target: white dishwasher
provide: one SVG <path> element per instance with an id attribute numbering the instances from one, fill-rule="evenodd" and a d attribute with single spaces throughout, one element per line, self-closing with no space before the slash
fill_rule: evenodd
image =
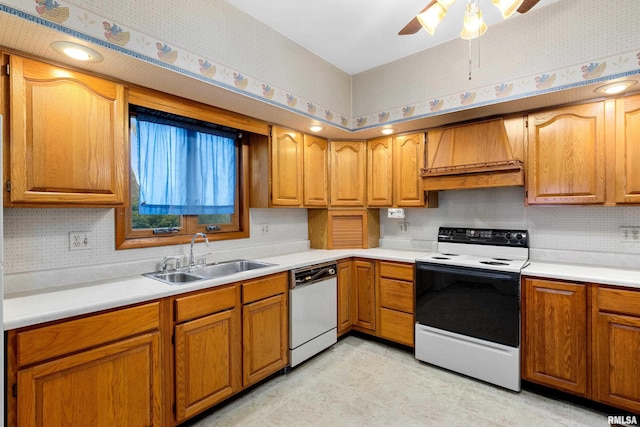
<path id="1" fill-rule="evenodd" d="M 289 355 L 290 367 L 294 367 L 337 342 L 337 268 L 335 262 L 330 262 L 292 270 L 289 294 L 289 313 L 290 317 L 289 340 Z"/>

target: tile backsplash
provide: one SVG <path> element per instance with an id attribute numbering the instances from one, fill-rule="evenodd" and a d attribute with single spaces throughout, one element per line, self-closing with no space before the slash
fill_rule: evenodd
<path id="1" fill-rule="evenodd" d="M 524 206 L 524 190 L 521 186 L 489 189 L 444 191 L 439 192 L 439 209 L 406 209 L 406 219 L 388 219 L 386 209 L 381 210 L 381 245 L 389 247 L 408 247 L 434 249 L 439 226 L 460 226 L 490 228 L 511 228 L 528 229 L 532 256 L 558 251 L 581 253 L 611 254 L 640 255 L 640 243 L 625 242 L 621 241 L 619 227 L 624 226 L 640 226 L 640 206 Z M 406 233 L 401 231 L 400 222 L 409 223 Z"/>

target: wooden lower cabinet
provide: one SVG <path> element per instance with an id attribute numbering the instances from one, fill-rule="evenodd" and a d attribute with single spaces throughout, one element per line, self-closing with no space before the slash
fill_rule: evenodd
<path id="1" fill-rule="evenodd" d="M 415 329 L 414 306 L 414 264 L 409 264 L 378 261 L 378 284 L 379 296 L 378 300 L 379 316 L 378 332 L 380 337 L 409 346 L 414 346 L 414 333 Z"/>
<path id="2" fill-rule="evenodd" d="M 592 363 L 593 399 L 601 402 L 631 411 L 635 413 L 640 413 L 640 383 L 637 376 L 640 371 L 640 292 L 635 291 L 594 286 L 592 297 L 592 310 L 593 354 Z"/>
<path id="3" fill-rule="evenodd" d="M 175 409 L 176 422 L 180 422 L 197 414 L 234 394 L 241 389 L 242 366 L 240 309 L 239 305 L 240 291 L 239 284 L 228 287 L 177 298 L 175 302 L 176 321 L 181 321 L 190 316 L 197 316 L 176 325 L 174 331 Z"/>
<path id="4" fill-rule="evenodd" d="M 286 366 L 288 362 L 288 306 L 287 301 L 288 279 L 287 273 L 281 273 L 243 283 L 243 304 L 242 309 L 243 329 L 242 333 L 243 353 L 243 386 L 246 387 L 256 383 Z"/>
<path id="5" fill-rule="evenodd" d="M 589 396 L 587 353 L 587 293 L 588 285 L 560 281 L 524 278 L 523 283 L 523 359 L 522 374 L 524 379 L 549 386 L 581 396 Z"/>
<path id="6" fill-rule="evenodd" d="M 375 264 L 373 261 L 361 260 L 354 260 L 352 266 L 351 286 L 353 305 L 352 323 L 354 327 L 368 331 L 376 331 L 376 317 Z"/>
<path id="7" fill-rule="evenodd" d="M 522 375 L 524 379 L 578 395 L 609 405 L 640 414 L 640 384 L 637 379 L 640 368 L 640 290 L 587 283 L 578 283 L 549 279 L 523 278 L 523 337 L 522 348 L 523 358 Z"/>
<path id="8" fill-rule="evenodd" d="M 341 261 L 337 263 L 337 299 L 338 303 L 337 322 L 337 335 L 339 336 L 343 335 L 351 330 L 352 322 L 353 303 L 351 289 L 352 261 L 349 260 L 345 261 Z"/>
<path id="9" fill-rule="evenodd" d="M 156 302 L 41 326 L 9 331 L 7 335 L 7 388 L 16 392 L 7 394 L 7 426 L 69 426 L 74 425 L 108 426 L 121 425 L 160 426 L 166 424 L 164 393 L 165 384 L 160 327 L 160 302 Z"/>

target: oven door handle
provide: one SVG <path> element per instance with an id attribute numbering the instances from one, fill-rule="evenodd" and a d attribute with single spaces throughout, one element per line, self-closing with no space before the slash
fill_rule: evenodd
<path id="1" fill-rule="evenodd" d="M 465 267 L 437 265 L 435 264 L 419 263 L 415 267 L 419 270 L 438 272 L 444 273 L 459 274 L 490 279 L 505 280 L 513 280 L 519 278 L 519 273 L 500 272 L 491 270 L 484 270 Z"/>

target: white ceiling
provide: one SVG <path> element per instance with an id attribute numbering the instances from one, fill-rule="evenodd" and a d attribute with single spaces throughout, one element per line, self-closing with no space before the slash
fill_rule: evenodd
<path id="1" fill-rule="evenodd" d="M 428 4 L 430 0 L 275 0 L 266 1 L 246 0 L 227 0 L 233 5 L 344 71 L 352 75 L 421 51 L 457 38 L 461 29 L 467 0 L 460 0 L 453 4 L 432 37 L 423 29 L 413 35 L 397 36 L 399 31 Z M 486 23 L 491 31 L 491 25 L 499 24 L 503 20 L 498 9 L 492 5 L 490 0 L 478 0 Z M 558 0 L 541 0 L 529 13 Z M 526 19 L 526 15 L 516 13 L 508 19 Z"/>

